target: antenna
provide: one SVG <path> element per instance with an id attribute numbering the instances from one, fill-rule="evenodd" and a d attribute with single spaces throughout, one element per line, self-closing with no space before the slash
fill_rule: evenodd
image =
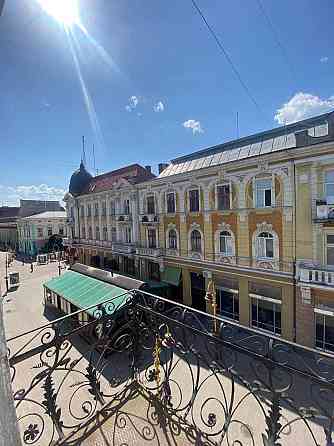
<path id="1" fill-rule="evenodd" d="M 86 161 L 85 148 L 85 138 L 83 134 L 82 139 L 82 161 L 84 165 L 86 165 Z"/>
<path id="2" fill-rule="evenodd" d="M 237 110 L 236 115 L 236 127 L 237 139 L 239 139 L 239 114 Z"/>

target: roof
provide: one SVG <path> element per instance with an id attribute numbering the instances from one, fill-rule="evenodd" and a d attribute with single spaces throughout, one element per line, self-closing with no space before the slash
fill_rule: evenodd
<path id="1" fill-rule="evenodd" d="M 112 314 L 118 309 L 122 307 L 126 302 L 129 295 L 125 289 L 104 282 L 100 280 L 87 276 L 71 270 L 69 270 L 62 275 L 54 278 L 44 283 L 45 287 L 59 295 L 80 309 L 84 309 L 91 306 L 100 304 L 109 301 L 103 306 L 108 314 Z M 94 307 L 86 312 L 93 316 L 96 308 Z"/>
<path id="2" fill-rule="evenodd" d="M 25 220 L 36 219 L 43 219 L 62 218 L 66 218 L 67 216 L 66 212 L 64 211 L 48 211 L 33 215 L 26 217 L 24 217 Z"/>
<path id="3" fill-rule="evenodd" d="M 334 111 L 285 126 L 277 128 L 221 144 L 208 148 L 194 152 L 188 155 L 176 158 L 171 163 L 159 176 L 160 178 L 218 165 L 288 149 L 310 145 L 330 140 L 334 140 Z"/>
<path id="4" fill-rule="evenodd" d="M 115 170 L 93 177 L 86 187 L 82 190 L 81 194 L 86 194 L 100 192 L 112 189 L 114 185 L 122 180 L 125 180 L 125 184 L 136 184 L 153 179 L 155 175 L 143 167 L 138 164 L 134 164 Z"/>
<path id="5" fill-rule="evenodd" d="M 2 206 L 4 207 L 0 207 L 0 221 L 13 221 L 18 217 L 20 209 L 20 207 L 12 207 Z"/>
<path id="6" fill-rule="evenodd" d="M 122 275 L 118 274 L 112 273 L 108 271 L 97 268 L 79 263 L 75 263 L 75 264 L 71 266 L 71 270 L 106 282 L 127 290 L 138 289 L 142 288 L 145 284 L 145 282 Z"/>

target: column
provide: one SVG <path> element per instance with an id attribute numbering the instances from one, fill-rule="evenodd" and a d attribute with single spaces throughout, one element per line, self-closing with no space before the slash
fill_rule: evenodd
<path id="1" fill-rule="evenodd" d="M 130 194 L 130 209 L 132 221 L 132 238 L 134 243 L 138 243 L 139 241 L 139 212 L 138 207 L 137 192 L 134 192 Z"/>
<path id="2" fill-rule="evenodd" d="M 179 201 L 180 223 L 180 255 L 184 257 L 188 257 L 188 237 L 186 219 L 185 207 L 184 198 L 184 187 L 180 187 L 176 190 L 178 191 Z"/>
<path id="3" fill-rule="evenodd" d="M 289 285 L 282 287 L 282 296 L 281 315 L 282 333 L 282 337 L 290 341 L 294 341 L 294 292 L 293 285 Z M 312 332 L 313 334 L 313 329 Z"/>
<path id="4" fill-rule="evenodd" d="M 311 288 L 307 287 L 296 287 L 296 342 L 302 345 L 309 347 L 314 348 L 315 344 L 314 334 L 315 330 L 315 321 L 314 308 L 312 304 L 312 293 Z"/>
<path id="5" fill-rule="evenodd" d="M 108 195 L 105 199 L 106 201 L 106 216 L 107 234 L 107 240 L 110 241 L 111 241 L 111 225 L 110 208 L 110 198 Z"/>
<path id="6" fill-rule="evenodd" d="M 183 296 L 183 304 L 192 307 L 191 285 L 190 271 L 186 268 L 182 268 L 182 276 Z"/>
<path id="7" fill-rule="evenodd" d="M 214 243 L 212 230 L 212 226 L 210 210 L 210 185 L 205 183 L 204 190 L 204 211 L 203 209 L 204 215 L 204 250 L 205 248 L 204 257 L 206 260 L 213 261 L 214 259 Z"/>
<path id="8" fill-rule="evenodd" d="M 248 287 L 248 279 L 246 278 L 240 278 L 239 281 L 239 318 L 240 324 L 244 325 L 245 326 L 251 326 L 250 321 L 251 317 L 250 312 L 250 301 Z"/>
<path id="9" fill-rule="evenodd" d="M 102 225 L 103 227 L 102 220 L 102 202 L 100 198 L 99 197 L 98 204 L 98 223 L 100 236 L 100 240 L 104 239 L 103 238 L 103 230 Z"/>

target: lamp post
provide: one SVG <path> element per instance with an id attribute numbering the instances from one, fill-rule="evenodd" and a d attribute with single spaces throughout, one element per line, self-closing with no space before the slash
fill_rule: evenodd
<path id="1" fill-rule="evenodd" d="M 208 284 L 206 293 L 205 298 L 205 300 L 211 304 L 213 309 L 213 314 L 214 318 L 213 323 L 213 335 L 217 335 L 218 328 L 217 323 L 216 317 L 217 311 L 217 306 L 216 293 L 214 283 L 212 279 L 211 278 Z"/>

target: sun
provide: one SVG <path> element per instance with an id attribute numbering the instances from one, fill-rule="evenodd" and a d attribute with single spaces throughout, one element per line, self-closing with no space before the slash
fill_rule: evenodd
<path id="1" fill-rule="evenodd" d="M 67 27 L 74 25 L 79 23 L 79 15 L 78 0 L 38 0 L 42 8 L 57 21 Z"/>

